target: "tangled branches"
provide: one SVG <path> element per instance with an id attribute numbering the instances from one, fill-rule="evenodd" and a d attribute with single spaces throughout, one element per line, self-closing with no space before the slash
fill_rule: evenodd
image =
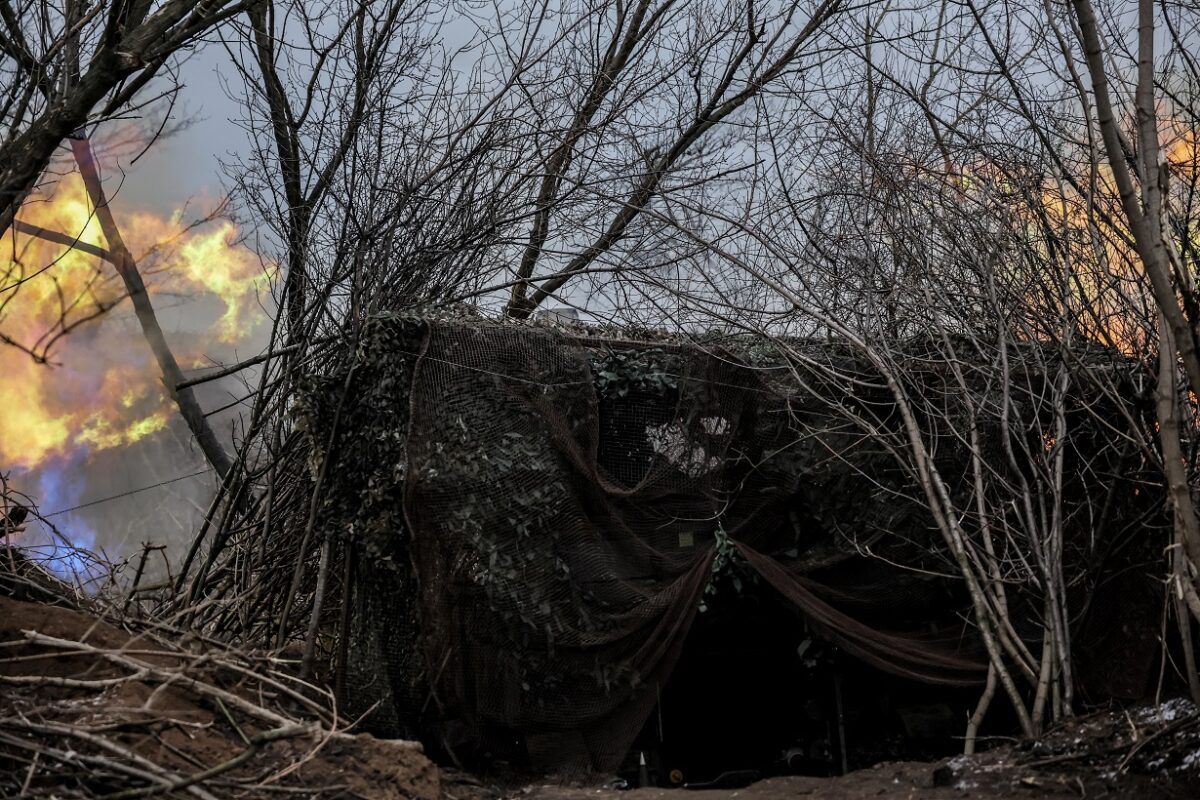
<path id="1" fill-rule="evenodd" d="M 253 797 L 301 791 L 301 796 L 378 796 L 371 784 L 383 787 L 384 796 L 430 796 L 436 793 L 436 775 L 417 747 L 407 742 L 382 742 L 348 733 L 349 723 L 338 715 L 332 696 L 290 676 L 281 660 L 229 649 L 161 624 L 119 627 L 79 611 L 0 599 L 0 685 L 5 686 L 0 721 L 0 795 L 31 797 Z"/>

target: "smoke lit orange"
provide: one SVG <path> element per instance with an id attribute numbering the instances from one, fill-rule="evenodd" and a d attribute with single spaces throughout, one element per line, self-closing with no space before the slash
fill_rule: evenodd
<path id="1" fill-rule="evenodd" d="M 0 335 L 21 347 L 0 344 L 0 469 L 35 466 L 46 459 L 82 448 L 95 451 L 128 445 L 165 428 L 173 412 L 157 366 L 132 319 L 123 285 L 110 264 L 90 253 L 11 229 L 0 241 Z M 257 255 L 236 241 L 237 229 L 226 220 L 189 228 L 179 212 L 162 216 L 142 211 L 123 213 L 119 194 L 113 201 L 114 214 L 127 244 L 137 260 L 170 337 L 171 306 L 181 297 L 213 297 L 221 307 L 206 320 L 208 331 L 172 342 L 181 365 L 194 364 L 215 345 L 246 340 L 262 318 L 257 298 L 265 274 Z M 102 249 L 107 247 L 79 176 L 69 175 L 60 180 L 49 195 L 33 195 L 24 207 L 18 219 Z"/>

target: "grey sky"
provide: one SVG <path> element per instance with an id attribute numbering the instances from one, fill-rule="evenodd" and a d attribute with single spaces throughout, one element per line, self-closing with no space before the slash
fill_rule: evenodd
<path id="1" fill-rule="evenodd" d="M 192 119 L 191 126 L 158 143 L 131 169 L 123 190 L 130 201 L 142 205 L 171 209 L 194 198 L 219 196 L 221 189 L 218 159 L 243 148 L 245 144 L 245 133 L 232 121 L 239 112 L 238 104 L 232 101 L 222 88 L 218 73 L 229 75 L 232 70 L 226 52 L 219 45 L 207 44 L 200 47 L 194 56 L 184 63 L 180 77 L 184 86 L 172 116 L 176 119 Z"/>

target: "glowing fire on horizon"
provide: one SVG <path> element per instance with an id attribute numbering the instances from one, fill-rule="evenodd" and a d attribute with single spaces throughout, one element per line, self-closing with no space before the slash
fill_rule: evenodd
<path id="1" fill-rule="evenodd" d="M 1005 166 L 984 162 L 958 168 L 950 174 L 958 192 L 997 192 L 983 201 L 992 203 L 997 195 L 1014 197 L 1010 210 L 1024 223 L 1035 258 L 1031 263 L 1034 272 L 1020 272 L 1010 264 L 1005 267 L 1015 286 L 1036 285 L 1025 297 L 1039 321 L 1052 321 L 1063 315 L 1072 319 L 1075 334 L 1104 346 L 1111 346 L 1129 355 L 1150 352 L 1157 347 L 1153 317 L 1146 312 L 1155 305 L 1131 234 L 1124 222 L 1117 185 L 1110 166 L 1102 160 L 1098 164 L 1079 163 L 1076 182 L 1040 177 L 1040 188 L 1033 191 L 1032 202 L 1026 201 Z M 1200 152 L 1195 131 L 1168 117 L 1160 121 L 1161 162 L 1170 179 L 1164 202 L 1168 208 L 1187 209 L 1192 205 L 1191 196 L 1200 185 Z M 1179 250 L 1200 251 L 1200 226 L 1186 219 L 1180 229 L 1172 231 Z M 1066 286 L 1050 286 L 1041 267 L 1055 258 L 1069 280 Z M 1052 238 L 1054 249 L 1046 244 Z"/>
<path id="2" fill-rule="evenodd" d="M 123 285 L 111 265 L 92 254 L 12 229 L 0 239 L 0 334 L 20 346 L 47 355 L 48 366 L 17 347 L 0 345 L 0 469 L 29 469 L 54 459 L 127 446 L 163 430 L 175 412 L 160 381 L 158 368 L 133 321 Z M 165 324 L 178 297 L 206 299 L 217 309 L 204 322 L 206 333 L 171 338 L 180 366 L 205 366 L 202 356 L 218 346 L 247 340 L 264 318 L 257 298 L 266 275 L 258 256 L 237 241 L 236 226 L 224 220 L 190 227 L 180 211 L 163 214 L 124 210 L 119 195 L 113 202 L 114 215 L 127 244 L 136 259 Z M 23 222 L 76 239 L 84 245 L 107 247 L 80 178 L 73 174 L 62 177 L 48 194 L 31 196 L 18 218 Z M 111 325 L 123 322 L 134 336 L 114 336 Z"/>

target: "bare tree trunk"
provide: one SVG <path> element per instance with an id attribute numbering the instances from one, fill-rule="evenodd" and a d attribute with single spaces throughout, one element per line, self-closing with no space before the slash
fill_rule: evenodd
<path id="1" fill-rule="evenodd" d="M 204 414 L 191 388 L 179 389 L 183 376 L 163 333 L 135 260 L 125 244 L 107 201 L 95 163 L 94 154 L 88 139 L 81 134 L 71 139 L 72 151 L 107 243 L 114 267 L 122 279 L 132 302 L 144 335 L 159 364 L 164 384 L 209 462 L 223 479 L 229 471 L 232 463 Z"/>
<path id="2" fill-rule="evenodd" d="M 62 143 L 100 107 L 100 116 L 110 115 L 128 104 L 153 79 L 174 51 L 255 1 L 233 2 L 227 0 L 169 0 L 154 8 L 152 2 L 114 3 L 109 10 L 90 4 L 70 4 L 62 15 L 64 29 L 59 30 L 46 20 L 48 41 L 40 43 L 45 52 L 36 57 L 30 42 L 22 41 L 21 24 L 7 2 L 2 6 L 8 30 L 3 50 L 6 72 L 15 53 L 15 68 L 8 77 L 26 98 L 23 103 L 4 103 L 3 120 L 7 129 L 0 139 L 0 236 L 9 229 L 20 207 Z M 97 43 L 85 68 L 80 62 L 81 36 Z M 45 98 L 44 110 L 33 116 L 27 115 L 34 92 Z M 59 72 L 61 86 L 53 86 L 46 77 Z"/>
<path id="3" fill-rule="evenodd" d="M 1188 610 L 1186 587 L 1190 587 L 1190 581 L 1186 556 L 1176 546 L 1172 557 L 1173 572 L 1168 591 L 1175 607 L 1175 615 L 1183 652 L 1184 666 L 1191 696 L 1193 701 L 1200 704 L 1200 674 L 1197 670 L 1194 641 L 1192 630 L 1192 616 L 1196 609 Z M 1194 591 L 1190 596 L 1195 597 Z"/>
<path id="4" fill-rule="evenodd" d="M 1200 542 L 1200 526 L 1192 496 L 1182 449 L 1178 401 L 1176 393 L 1176 364 L 1173 337 L 1165 318 L 1160 316 L 1160 340 L 1159 371 L 1156 392 L 1156 403 L 1165 479 L 1175 522 L 1175 544 L 1193 564 L 1197 563 L 1194 543 Z"/>
<path id="5" fill-rule="evenodd" d="M 1128 143 L 1123 140 L 1109 92 L 1109 81 L 1104 62 L 1105 56 L 1094 10 L 1089 0 L 1072 0 L 1094 92 L 1097 116 L 1109 166 L 1119 193 L 1122 207 L 1157 304 L 1164 315 L 1172 333 L 1191 388 L 1200 391 L 1200 353 L 1197 349 L 1193 328 L 1180 305 L 1172 277 L 1172 270 L 1159 214 L 1161 196 L 1158 187 L 1158 145 L 1153 93 L 1153 0 L 1139 0 L 1139 56 L 1136 100 L 1141 138 L 1140 156 L 1142 199 L 1141 203 L 1127 163 Z M 1188 545 L 1200 549 L 1200 542 Z M 1196 561 L 1198 553 L 1192 552 L 1190 556 Z"/>
<path id="6" fill-rule="evenodd" d="M 289 336 L 300 336 L 301 321 L 307 290 L 305 271 L 305 241 L 308 231 L 311 205 L 304 196 L 302 185 L 301 164 L 295 119 L 279 77 L 275 70 L 274 9 L 272 4 L 264 2 L 251 7 L 247 12 L 252 26 L 258 66 L 262 72 L 263 92 L 268 102 L 274 138 L 278 153 L 278 164 L 287 203 L 287 267 L 282 304 L 289 326 Z"/>
<path id="7" fill-rule="evenodd" d="M 965 756 L 975 754 L 978 731 L 994 697 L 997 686 L 995 665 L 989 663 L 987 678 L 984 690 L 972 715 L 969 720 L 965 736 L 964 751 Z"/>
<path id="8" fill-rule="evenodd" d="M 1184 667 L 1191 695 L 1196 702 L 1200 702 L 1200 676 L 1197 672 L 1192 631 L 1192 617 L 1200 618 L 1194 603 L 1186 602 L 1195 598 L 1194 583 L 1189 571 L 1189 554 L 1186 546 L 1188 541 L 1200 537 L 1198 523 L 1180 440 L 1179 408 L 1176 386 L 1177 370 L 1173 337 L 1164 316 L 1160 314 L 1160 339 L 1159 366 L 1155 396 L 1164 469 L 1173 522 L 1172 572 L 1168 587 L 1176 613 L 1176 623 L 1184 653 Z"/>

